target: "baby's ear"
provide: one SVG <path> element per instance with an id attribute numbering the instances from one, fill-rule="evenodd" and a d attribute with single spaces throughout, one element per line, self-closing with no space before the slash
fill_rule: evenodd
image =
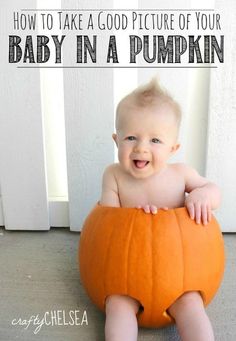
<path id="1" fill-rule="evenodd" d="M 117 136 L 117 134 L 113 133 L 112 136 L 113 139 L 116 144 L 117 148 L 118 147 Z"/>
<path id="2" fill-rule="evenodd" d="M 174 145 L 171 147 L 171 153 L 175 153 L 180 147 L 180 143 L 179 145 L 178 143 Z"/>

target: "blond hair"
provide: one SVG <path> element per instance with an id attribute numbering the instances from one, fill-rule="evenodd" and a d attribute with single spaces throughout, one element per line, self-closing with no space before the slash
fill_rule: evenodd
<path id="1" fill-rule="evenodd" d="M 181 110 L 180 106 L 166 90 L 161 87 L 156 78 L 152 78 L 150 82 L 144 85 L 140 86 L 123 98 L 118 104 L 116 112 L 116 128 L 118 124 L 118 117 L 120 112 L 124 106 L 130 105 L 134 106 L 147 108 L 152 107 L 157 107 L 164 104 L 170 105 L 173 110 L 176 120 L 177 127 L 178 129 L 180 124 L 181 118 Z"/>

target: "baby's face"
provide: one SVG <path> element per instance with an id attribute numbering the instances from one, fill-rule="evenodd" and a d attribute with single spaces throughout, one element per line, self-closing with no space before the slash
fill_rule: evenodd
<path id="1" fill-rule="evenodd" d="M 169 105 L 163 105 L 157 108 L 142 108 L 127 106 L 119 115 L 117 134 L 112 135 L 118 147 L 118 155 L 119 161 L 125 172 L 129 173 L 132 177 L 143 179 L 159 172 L 166 167 L 167 159 L 177 150 L 179 146 L 176 142 L 177 132 L 177 128 L 176 119 Z"/>

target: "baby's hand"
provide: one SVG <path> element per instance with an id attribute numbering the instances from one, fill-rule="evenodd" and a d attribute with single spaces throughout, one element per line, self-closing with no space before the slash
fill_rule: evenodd
<path id="1" fill-rule="evenodd" d="M 140 205 L 135 208 L 142 209 L 143 209 L 145 213 L 148 213 L 157 214 L 158 208 L 154 205 L 146 205 L 142 206 Z M 161 207 L 160 209 L 168 210 L 168 207 Z"/>
<path id="2" fill-rule="evenodd" d="M 206 225 L 210 222 L 211 218 L 211 206 L 210 201 L 205 190 L 200 188 L 198 188 L 194 190 L 186 197 L 185 201 L 185 205 L 189 213 L 191 219 L 195 219 L 196 223 L 200 224 L 201 220 L 204 225 Z"/>

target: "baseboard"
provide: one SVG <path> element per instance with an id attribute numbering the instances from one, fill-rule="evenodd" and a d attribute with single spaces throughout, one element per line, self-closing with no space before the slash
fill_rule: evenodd
<path id="1" fill-rule="evenodd" d="M 69 219 L 69 203 L 67 199 L 59 197 L 54 197 L 56 198 L 49 198 L 49 218 L 50 226 L 53 227 L 68 227 L 70 226 Z"/>
<path id="2" fill-rule="evenodd" d="M 0 226 L 4 226 L 3 209 L 2 204 L 2 199 L 0 195 Z"/>

